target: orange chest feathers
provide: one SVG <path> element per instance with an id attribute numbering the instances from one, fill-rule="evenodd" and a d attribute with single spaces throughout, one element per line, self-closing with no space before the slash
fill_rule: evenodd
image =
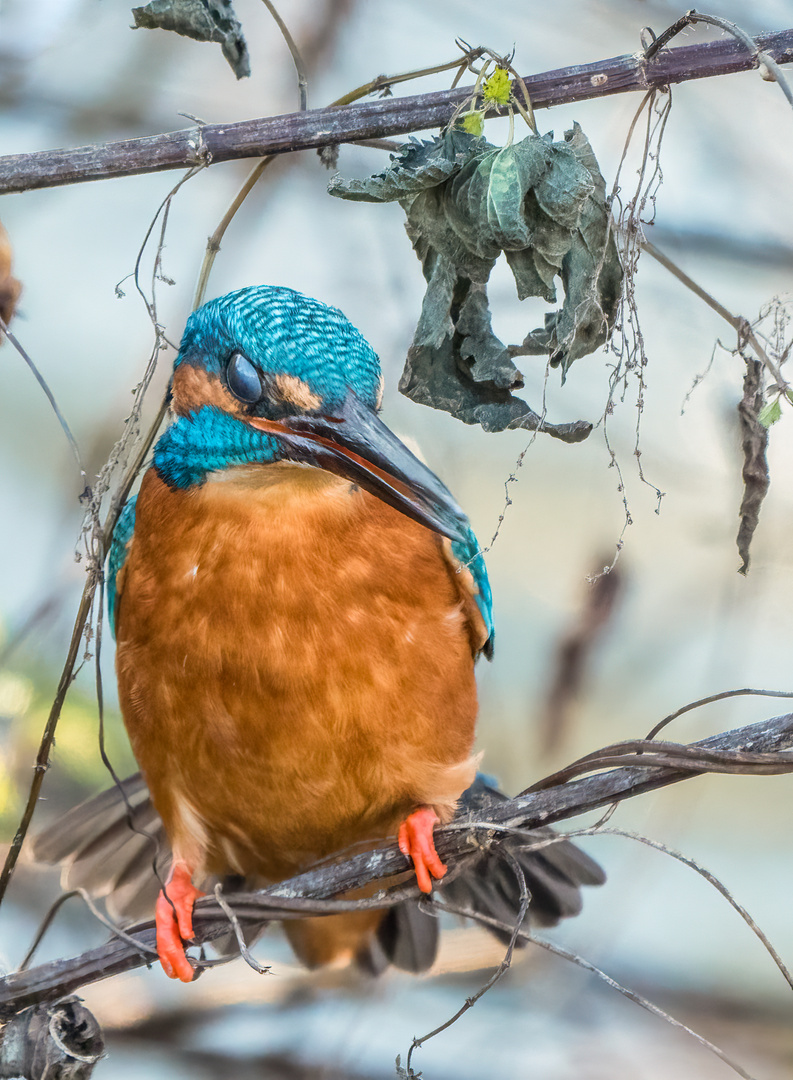
<path id="1" fill-rule="evenodd" d="M 137 505 L 135 534 L 119 581 L 117 665 L 121 705 L 134 749 L 175 848 L 188 848 L 205 869 L 279 876 L 354 841 L 388 834 L 414 806 L 426 802 L 450 809 L 471 777 L 470 756 L 476 712 L 473 654 L 481 643 L 482 626 L 465 574 L 454 574 L 439 537 L 349 483 L 315 469 L 279 465 L 237 470 L 188 492 L 173 492 L 151 470 L 145 477 Z"/>

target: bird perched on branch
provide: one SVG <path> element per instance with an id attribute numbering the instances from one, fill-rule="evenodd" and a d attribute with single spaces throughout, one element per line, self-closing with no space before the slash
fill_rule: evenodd
<path id="1" fill-rule="evenodd" d="M 192 907 L 209 875 L 277 882 L 350 845 L 396 835 L 424 893 L 446 872 L 432 841 L 434 825 L 451 820 L 460 795 L 474 782 L 475 658 L 492 652 L 491 599 L 485 567 L 469 522 L 445 486 L 377 417 L 383 391 L 379 362 L 371 347 L 339 311 L 283 287 L 245 288 L 204 305 L 189 318 L 170 383 L 173 421 L 157 443 L 137 498 L 126 505 L 116 529 L 109 559 L 108 592 L 122 713 L 143 777 L 127 781 L 127 794 L 145 825 L 164 829 L 171 858 L 156 904 L 157 947 L 166 974 L 189 982 L 195 973 L 182 944 L 192 938 Z M 152 874 L 149 841 L 130 830 L 120 791 L 80 807 L 37 841 L 38 858 L 69 862 L 69 884 L 119 894 L 117 910 L 128 911 Z M 297 956 L 311 967 L 349 956 L 376 968 L 373 949 L 393 960 L 401 953 L 393 919 L 386 925 L 382 910 L 290 921 L 286 930 Z M 531 881 L 547 896 L 545 922 L 579 910 L 578 884 L 601 882 L 600 868 L 570 844 L 560 844 L 525 859 Z M 426 967 L 433 937 L 428 944 L 405 966 Z"/>

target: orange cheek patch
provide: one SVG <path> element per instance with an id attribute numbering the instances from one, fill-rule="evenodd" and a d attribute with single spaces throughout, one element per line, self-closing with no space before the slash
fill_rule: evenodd
<path id="1" fill-rule="evenodd" d="M 239 418 L 247 419 L 248 414 L 244 411 L 244 407 L 223 385 L 218 375 L 183 362 L 175 371 L 172 382 L 172 412 L 178 416 L 185 416 L 207 405 L 216 407 Z"/>
<path id="2" fill-rule="evenodd" d="M 307 383 L 295 376 L 291 375 L 280 374 L 275 376 L 275 383 L 278 393 L 284 402 L 294 406 L 300 411 L 307 412 L 319 409 L 322 404 L 322 399 L 310 389 Z"/>

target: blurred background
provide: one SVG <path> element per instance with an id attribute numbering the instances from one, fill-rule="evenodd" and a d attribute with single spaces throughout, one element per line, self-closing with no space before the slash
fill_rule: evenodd
<path id="1" fill-rule="evenodd" d="M 786 416 L 770 433 L 771 486 L 744 579 L 734 543 L 742 488 L 738 422 L 744 364 L 714 344 L 734 345 L 734 331 L 659 266 L 643 258 L 636 291 L 648 359 L 640 442 L 647 486 L 636 472 L 636 385 L 610 416 L 608 434 L 624 478 L 623 493 L 601 427 L 613 356 L 602 352 L 575 362 L 564 387 L 540 358 L 524 358 L 525 398 L 555 422 L 589 419 L 598 426 L 577 446 L 517 431 L 490 435 L 400 398 L 396 387 L 420 308 L 424 283 L 397 205 L 346 204 L 325 195 L 328 174 L 315 152 L 285 155 L 270 168 L 231 225 L 216 262 L 208 296 L 262 281 L 289 286 L 341 308 L 380 352 L 386 375 L 385 420 L 412 439 L 469 513 L 482 543 L 489 543 L 505 504 L 505 481 L 512 501 L 488 558 L 498 632 L 495 660 L 480 667 L 483 765 L 511 794 L 599 745 L 644 735 L 657 720 L 690 700 L 743 685 L 788 690 L 793 618 L 793 420 Z M 275 930 L 256 949 L 276 974 L 262 978 L 238 961 L 188 987 L 171 985 L 158 969 L 86 988 L 83 996 L 105 1029 L 110 1055 L 96 1073 L 110 1080 L 132 1077 L 388 1077 L 412 1039 L 447 1019 L 484 980 L 503 952 L 482 930 L 449 925 L 437 970 L 423 979 L 391 973 L 374 983 L 347 972 L 301 973 Z M 212 124 L 295 110 L 294 68 L 280 34 L 259 0 L 235 0 L 251 52 L 252 76 L 237 83 L 217 46 L 130 27 L 129 5 L 85 0 L 0 0 L 0 144 L 4 154 L 141 136 L 185 127 L 184 112 Z M 152 345 L 152 328 L 142 300 L 127 281 L 149 222 L 179 174 L 163 173 L 6 196 L 0 206 L 23 289 L 14 329 L 52 388 L 94 476 L 119 435 Z M 718 894 L 686 867 L 627 839 L 604 837 L 583 842 L 609 873 L 607 886 L 586 894 L 583 915 L 548 935 L 670 1011 L 765 1080 L 790 1076 L 793 1059 L 790 990 L 757 940 Z M 728 308 L 751 319 L 793 282 L 793 113 L 777 87 L 747 73 L 676 86 L 661 158 L 664 178 L 650 238 Z M 0 353 L 0 648 L 0 820 L 6 842 L 13 836 L 69 637 L 85 570 L 74 556 L 81 527 L 80 484 L 62 432 L 28 370 L 7 343 Z M 320 107 L 368 79 L 452 60 L 457 37 L 515 55 L 517 70 L 531 73 L 638 51 L 642 26 L 663 31 L 685 8 L 663 0 L 565 0 L 482 5 L 471 0 L 282 0 L 279 6 L 309 69 L 309 106 Z M 493 1076 L 550 1080 L 729 1076 L 729 1068 L 690 1039 L 566 962 L 530 947 L 496 988 L 413 1059 L 428 1080 Z M 664 842 L 706 865 L 753 915 L 788 963 L 793 962 L 790 778 L 708 777 L 622 804 L 612 823 Z M 252 163 L 215 165 L 188 182 L 171 207 L 158 300 L 160 322 L 179 341 L 206 243 Z M 87 663 L 68 696 L 36 826 L 109 783 L 98 753 L 93 670 Z M 541 132 L 584 126 L 610 188 L 639 95 L 628 94 L 537 113 Z M 560 708 L 551 699 L 560 648 L 583 626 L 593 596 L 587 577 L 612 561 L 625 524 L 624 494 L 631 514 L 612 584 L 612 606 L 590 649 L 580 690 Z M 57 873 L 24 863 L 18 870 L 0 919 L 0 960 L 8 971 L 17 966 L 58 887 Z M 786 711 L 782 703 L 739 698 L 681 717 L 667 735 L 687 741 Z M 498 266 L 490 288 L 495 330 L 504 341 L 518 342 L 543 319 L 541 301 L 517 302 L 509 272 Z M 44 941 L 38 959 L 70 955 L 104 940 L 104 930 L 71 900 Z M 793 13 L 783 0 L 724 0 L 715 11 L 753 34 L 790 27 Z M 103 654 L 111 758 L 120 773 L 134 768 L 113 700 L 112 645 Z M 338 162 L 345 176 L 364 176 L 386 166 L 383 151 L 345 147 Z M 155 410 L 173 355 L 165 352 L 147 408 Z M 449 85 L 440 75 L 397 90 L 408 94 Z M 496 143 L 506 138 L 506 122 L 489 120 L 486 135 Z M 679 36 L 680 46 L 714 37 L 702 27 Z M 622 176 L 626 192 L 635 182 L 635 161 Z"/>

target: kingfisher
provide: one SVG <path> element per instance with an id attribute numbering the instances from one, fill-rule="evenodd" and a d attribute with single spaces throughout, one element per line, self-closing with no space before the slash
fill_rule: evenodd
<path id="1" fill-rule="evenodd" d="M 107 588 L 121 710 L 141 774 L 63 819 L 37 842 L 38 858 L 68 863 L 71 879 L 128 899 L 141 891 L 142 872 L 152 875 L 151 852 L 126 821 L 130 804 L 167 842 L 169 856 L 155 908 L 158 953 L 166 975 L 190 983 L 196 973 L 184 947 L 193 938 L 192 907 L 210 878 L 277 883 L 348 847 L 396 836 L 424 894 L 447 872 L 434 847 L 433 828 L 452 819 L 461 795 L 475 783 L 476 659 L 493 653 L 491 597 L 485 565 L 469 521 L 443 483 L 380 421 L 383 381 L 376 352 L 340 311 L 284 287 L 243 288 L 203 305 L 189 317 L 169 385 L 171 422 L 156 444 L 137 496 L 126 504 L 116 527 L 108 561 Z M 395 929 L 380 910 L 288 921 L 285 929 L 297 957 L 310 967 L 366 956 Z M 579 910 L 578 885 L 602 881 L 598 865 L 567 842 L 529 859 L 534 885 L 549 895 L 550 921 Z"/>

